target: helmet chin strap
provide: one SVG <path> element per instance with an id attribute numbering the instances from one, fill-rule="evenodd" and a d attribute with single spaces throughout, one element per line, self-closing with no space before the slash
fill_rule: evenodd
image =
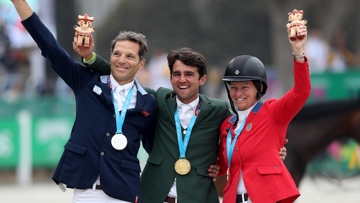
<path id="1" fill-rule="evenodd" d="M 228 87 L 227 82 L 224 82 L 226 89 L 228 97 L 230 104 L 231 110 L 232 108 L 233 113 L 237 115 L 236 119 L 234 123 L 237 123 L 238 122 L 238 118 L 239 116 L 236 109 L 234 104 L 230 96 L 229 88 Z"/>
<path id="2" fill-rule="evenodd" d="M 260 92 L 257 92 L 256 97 L 258 100 L 263 96 Z"/>

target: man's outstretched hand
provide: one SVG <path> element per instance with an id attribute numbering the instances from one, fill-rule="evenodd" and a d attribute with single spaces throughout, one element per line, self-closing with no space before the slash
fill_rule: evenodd
<path id="1" fill-rule="evenodd" d="M 94 36 L 90 35 L 90 46 L 88 47 L 84 47 L 82 44 L 82 42 L 78 42 L 76 35 L 76 31 L 75 34 L 73 42 L 73 47 L 74 51 L 86 60 L 89 60 L 92 56 L 93 51 L 94 47 L 94 42 L 93 37 Z"/>

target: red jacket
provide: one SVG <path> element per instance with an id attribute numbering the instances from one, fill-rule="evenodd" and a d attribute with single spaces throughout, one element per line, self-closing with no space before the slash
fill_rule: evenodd
<path id="1" fill-rule="evenodd" d="M 244 182 L 250 199 L 255 203 L 272 203 L 276 202 L 285 203 L 293 203 L 300 195 L 300 194 L 291 176 L 278 154 L 279 150 L 283 146 L 286 135 L 287 127 L 291 120 L 303 106 L 310 95 L 311 86 L 309 74 L 308 63 L 299 63 L 294 61 L 294 87 L 279 99 L 268 99 L 256 113 L 255 107 L 249 114 L 243 129 L 236 142 L 233 153 L 229 175 L 229 179 L 224 189 L 223 203 L 234 203 L 236 200 L 238 183 L 240 176 L 240 170 L 242 170 Z M 228 131 L 235 120 L 234 116 L 230 116 L 223 122 L 220 130 L 221 136 L 219 156 L 220 175 L 224 175 L 228 167 L 228 163 L 226 149 L 226 140 Z M 235 125 L 231 130 L 233 139 L 235 135 L 234 131 Z"/>

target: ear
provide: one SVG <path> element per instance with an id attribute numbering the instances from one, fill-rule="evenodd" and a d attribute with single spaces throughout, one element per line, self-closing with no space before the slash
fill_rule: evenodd
<path id="1" fill-rule="evenodd" d="M 139 64 L 139 70 L 143 69 L 145 65 L 146 61 L 146 59 L 142 59 Z"/>
<path id="2" fill-rule="evenodd" d="M 203 75 L 200 79 L 199 82 L 199 86 L 200 86 L 204 85 L 207 79 L 207 75 Z"/>

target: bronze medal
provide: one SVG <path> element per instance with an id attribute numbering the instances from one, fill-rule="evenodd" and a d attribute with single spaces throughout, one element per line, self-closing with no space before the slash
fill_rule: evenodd
<path id="1" fill-rule="evenodd" d="M 175 166 L 174 167 L 176 172 L 180 175 L 185 175 L 189 173 L 191 169 L 191 165 L 189 161 L 185 158 L 180 158 L 175 162 Z"/>

